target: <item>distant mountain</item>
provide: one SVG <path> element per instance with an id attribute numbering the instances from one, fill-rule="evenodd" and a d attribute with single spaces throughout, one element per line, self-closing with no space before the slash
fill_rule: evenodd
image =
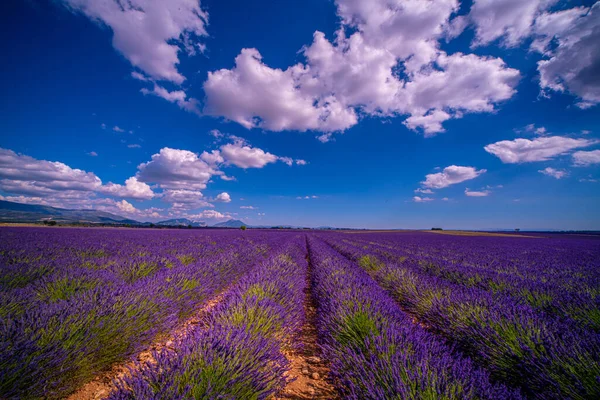
<path id="1" fill-rule="evenodd" d="M 238 220 L 230 219 L 230 220 L 213 225 L 213 227 L 217 227 L 234 228 L 239 228 L 242 226 L 248 226 L 247 224 L 242 221 Z"/>
<path id="2" fill-rule="evenodd" d="M 53 220 L 59 223 L 91 223 L 114 224 L 142 224 L 140 222 L 110 213 L 96 210 L 80 210 L 66 209 L 48 206 L 17 203 L 0 200 L 0 222 L 41 222 L 45 220 Z"/>
<path id="3" fill-rule="evenodd" d="M 155 224 L 155 225 L 164 226 L 188 226 L 190 225 L 194 227 L 205 227 L 207 226 L 206 222 L 199 222 L 190 220 L 186 218 L 179 218 L 175 219 L 171 219 L 163 221 L 161 221 Z"/>

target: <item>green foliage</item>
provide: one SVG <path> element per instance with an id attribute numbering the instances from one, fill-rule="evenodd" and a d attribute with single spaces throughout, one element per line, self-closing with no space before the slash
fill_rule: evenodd
<path id="1" fill-rule="evenodd" d="M 51 302 L 55 302 L 59 300 L 67 300 L 77 293 L 96 287 L 99 281 L 80 279 L 75 279 L 68 277 L 63 277 L 49 282 L 38 290 L 38 296 L 42 301 Z"/>
<path id="2" fill-rule="evenodd" d="M 248 228 L 244 225 L 243 225 L 239 228 L 244 231 Z"/>
<path id="3" fill-rule="evenodd" d="M 343 345 L 360 349 L 364 349 L 366 339 L 373 336 L 378 336 L 380 333 L 375 318 L 367 311 L 360 310 L 344 316 L 338 324 L 335 336 L 336 340 Z"/>
<path id="4" fill-rule="evenodd" d="M 359 258 L 358 262 L 360 266 L 368 272 L 375 272 L 379 270 L 384 267 L 384 264 L 379 260 L 375 257 L 371 255 L 366 255 Z"/>
<path id="5" fill-rule="evenodd" d="M 128 283 L 133 283 L 145 277 L 152 275 L 160 269 L 160 265 L 157 263 L 144 261 L 136 265 L 130 267 L 121 272 L 122 278 Z"/>
<path id="6" fill-rule="evenodd" d="M 177 257 L 180 261 L 183 264 L 187 266 L 188 265 L 196 261 L 196 259 L 194 256 L 190 255 L 178 255 Z"/>

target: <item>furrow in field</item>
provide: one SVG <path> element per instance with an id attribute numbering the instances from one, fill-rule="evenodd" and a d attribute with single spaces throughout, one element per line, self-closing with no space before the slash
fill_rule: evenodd
<path id="1" fill-rule="evenodd" d="M 520 388 L 529 397 L 543 399 L 565 398 L 580 399 L 597 399 L 600 395 L 600 341 L 598 336 L 554 316 L 542 313 L 524 304 L 516 304 L 509 298 L 498 298 L 484 291 L 453 284 L 422 273 L 416 268 L 411 269 L 409 265 L 384 262 L 366 248 L 358 248 L 330 239 L 333 247 L 347 258 L 361 265 L 404 309 L 472 357 L 478 364 L 486 368 L 495 379 Z"/>
<path id="2" fill-rule="evenodd" d="M 278 252 L 273 252 L 271 257 L 259 265 L 232 287 L 227 297 L 210 312 L 206 319 L 206 329 L 194 329 L 185 338 L 175 341 L 171 347 L 153 353 L 155 363 L 139 362 L 134 373 L 116 382 L 118 389 L 110 394 L 109 399 L 166 398 L 171 399 L 210 398 L 263 399 L 278 393 L 290 379 L 286 374 L 289 369 L 290 361 L 283 356 L 283 351 L 288 351 L 299 345 L 291 339 L 297 336 L 304 322 L 303 302 L 306 271 L 305 253 L 301 236 L 297 235 Z"/>
<path id="3" fill-rule="evenodd" d="M 307 252 L 306 242 L 303 250 L 306 256 L 307 269 L 304 292 L 304 307 L 305 320 L 298 335 L 291 339 L 299 343 L 299 346 L 283 353 L 290 362 L 290 369 L 286 375 L 291 379 L 282 390 L 275 396 L 275 400 L 284 399 L 302 400 L 309 399 L 338 399 L 339 395 L 329 380 L 330 369 L 328 363 L 324 358 L 318 343 L 318 335 L 316 327 L 316 305 L 313 290 L 313 267 Z"/>
<path id="4" fill-rule="evenodd" d="M 278 248 L 286 237 L 267 237 L 262 233 L 222 232 L 208 236 L 200 232 L 170 231 L 124 231 L 115 236 L 112 230 L 63 229 L 54 231 L 34 230 L 16 233 L 13 242 L 0 242 L 0 262 L 8 264 L 0 269 L 0 315 L 3 321 L 0 328 L 0 398 L 44 399 L 64 398 L 102 374 L 148 348 L 150 344 L 172 331 L 196 309 L 248 270 L 263 254 L 268 247 Z M 256 240 L 259 244 L 251 244 L 250 239 Z"/>
<path id="5" fill-rule="evenodd" d="M 86 384 L 74 393 L 67 397 L 67 400 L 96 400 L 105 398 L 116 389 L 115 382 L 122 380 L 138 371 L 141 365 L 145 363 L 155 364 L 157 360 L 153 357 L 157 352 L 172 349 L 173 343 L 184 340 L 196 329 L 201 329 L 206 323 L 206 319 L 210 313 L 226 296 L 233 284 L 231 286 L 215 296 L 194 312 L 193 316 L 187 319 L 170 334 L 152 344 L 146 349 L 142 351 L 126 363 L 115 365 L 109 372 L 97 377 L 92 381 Z"/>
<path id="6" fill-rule="evenodd" d="M 485 370 L 475 367 L 470 359 L 460 355 L 456 350 L 412 321 L 374 280 L 365 271 L 318 238 L 312 235 L 309 239 L 309 253 L 314 266 L 314 290 L 317 306 L 317 327 L 326 359 L 330 361 L 335 385 L 345 399 L 384 399 L 388 398 L 411 399 L 437 398 L 450 399 L 523 399 L 520 393 L 501 384 L 491 383 L 489 375 Z"/>

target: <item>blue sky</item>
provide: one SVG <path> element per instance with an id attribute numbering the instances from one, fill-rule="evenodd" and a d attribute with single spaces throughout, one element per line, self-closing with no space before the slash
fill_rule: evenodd
<path id="1" fill-rule="evenodd" d="M 593 1 L 503 0 L 360 1 L 352 0 L 262 1 L 258 2 L 175 0 L 166 5 L 147 0 L 133 0 L 123 8 L 112 0 L 9 1 L 0 18 L 5 29 L 0 41 L 3 96 L 0 101 L 0 196 L 7 200 L 72 208 L 95 208 L 150 222 L 179 216 L 214 223 L 234 217 L 256 225 L 282 224 L 379 228 L 445 228 L 600 229 L 600 4 Z"/>

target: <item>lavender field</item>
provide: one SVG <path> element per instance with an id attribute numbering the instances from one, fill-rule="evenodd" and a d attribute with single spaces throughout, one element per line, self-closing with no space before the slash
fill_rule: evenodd
<path id="1" fill-rule="evenodd" d="M 0 240 L 0 399 L 263 399 L 268 398 L 435 399 L 600 399 L 600 237 L 551 234 L 511 236 L 467 236 L 414 231 L 410 232 L 202 229 L 128 229 L 1 227 Z"/>

